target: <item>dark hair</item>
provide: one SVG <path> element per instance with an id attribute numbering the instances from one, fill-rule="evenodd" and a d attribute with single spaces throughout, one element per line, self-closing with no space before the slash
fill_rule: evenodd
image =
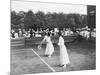
<path id="1" fill-rule="evenodd" d="M 58 35 L 62 36 L 61 31 L 59 31 Z"/>
<path id="2" fill-rule="evenodd" d="M 49 31 L 47 35 L 50 36 L 50 32 Z"/>

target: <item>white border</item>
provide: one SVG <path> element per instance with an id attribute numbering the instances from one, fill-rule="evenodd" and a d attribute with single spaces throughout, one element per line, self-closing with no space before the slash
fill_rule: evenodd
<path id="1" fill-rule="evenodd" d="M 0 3 L 0 27 L 1 25 L 0 30 L 0 36 L 1 34 L 0 39 L 0 61 L 1 59 L 0 64 L 0 75 L 9 75 L 10 67 L 10 34 L 9 36 L 10 30 L 10 0 L 1 0 Z M 97 22 L 98 20 L 97 25 L 97 40 L 100 41 L 99 30 L 100 30 L 99 28 L 100 24 L 99 20 L 100 14 L 99 16 L 100 12 L 99 10 L 100 10 L 99 6 L 100 8 L 99 0 L 98 1 L 97 3 L 97 0 L 29 0 L 31 1 L 35 1 L 50 2 L 65 3 L 81 4 L 90 5 L 96 5 L 96 6 L 98 5 L 97 9 L 98 9 L 97 13 L 98 17 L 97 15 Z M 100 56 L 99 51 L 100 51 L 99 48 L 99 42 L 97 42 L 97 48 L 98 52 L 97 53 L 99 61 L 98 59 L 97 64 L 98 64 L 97 66 L 97 70 L 95 71 L 79 71 L 71 72 L 63 73 L 65 72 L 59 73 L 60 72 L 56 73 L 41 73 L 41 74 L 42 75 L 48 75 L 46 74 L 51 75 L 51 74 L 54 75 L 60 75 L 60 74 L 64 75 L 68 74 L 69 75 L 81 75 L 79 74 L 84 75 L 98 75 L 100 74 L 99 71 L 99 66 L 100 68 L 99 63 L 100 65 L 99 59 L 100 61 L 99 56 L 100 58 L 99 54 Z M 36 74 L 36 75 L 40 75 L 40 74 Z"/>

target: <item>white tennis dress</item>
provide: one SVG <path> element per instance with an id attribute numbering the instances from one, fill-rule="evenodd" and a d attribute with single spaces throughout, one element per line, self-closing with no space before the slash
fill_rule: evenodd
<path id="1" fill-rule="evenodd" d="M 58 44 L 60 48 L 60 65 L 63 65 L 70 64 L 68 53 L 65 45 L 64 44 L 64 40 L 62 36 L 61 37 L 60 35 Z"/>
<path id="2" fill-rule="evenodd" d="M 52 55 L 54 52 L 54 48 L 50 37 L 46 36 L 45 36 L 43 40 L 44 41 L 46 42 L 46 46 L 45 55 Z"/>

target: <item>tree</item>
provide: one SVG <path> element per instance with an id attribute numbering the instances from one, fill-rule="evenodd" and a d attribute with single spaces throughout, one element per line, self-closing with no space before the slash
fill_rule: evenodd
<path id="1" fill-rule="evenodd" d="M 22 22 L 22 18 L 24 18 L 18 14 L 14 11 L 12 11 L 11 14 L 11 28 L 17 29 L 21 27 L 19 26 Z"/>
<path id="2" fill-rule="evenodd" d="M 30 28 L 36 29 L 37 28 L 36 23 L 36 17 L 34 13 L 30 10 L 26 13 L 26 15 L 24 19 L 24 25 L 26 30 L 28 30 Z"/>
<path id="3" fill-rule="evenodd" d="M 55 13 L 48 12 L 47 14 L 43 13 L 45 12 L 39 11 L 38 12 L 34 14 L 35 13 L 31 10 L 27 11 L 29 12 L 19 11 L 21 12 L 17 13 L 14 11 L 11 12 L 11 23 L 13 27 L 15 26 L 19 28 L 25 28 L 27 30 L 30 28 L 32 28 L 36 30 L 38 29 L 36 28 L 41 28 L 45 29 L 49 28 L 50 29 L 57 28 L 61 29 L 66 28 L 71 28 L 73 31 L 73 29 L 78 27 L 82 27 L 87 24 L 87 17 L 85 14 L 84 16 L 79 14 L 74 14 L 76 13 L 72 14 L 57 13 L 53 12 Z"/>
<path id="4" fill-rule="evenodd" d="M 36 23 L 38 28 L 43 28 L 44 24 L 45 15 L 44 12 L 40 11 L 39 11 L 35 14 L 36 16 Z"/>

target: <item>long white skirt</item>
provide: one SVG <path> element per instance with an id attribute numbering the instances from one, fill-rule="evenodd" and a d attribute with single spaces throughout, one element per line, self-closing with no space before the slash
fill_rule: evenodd
<path id="1" fill-rule="evenodd" d="M 61 45 L 60 48 L 60 65 L 63 65 L 70 64 L 70 62 L 67 50 L 65 46 L 66 45 Z"/>
<path id="2" fill-rule="evenodd" d="M 52 43 L 47 43 L 45 53 L 45 55 L 52 55 L 54 52 L 54 48 Z"/>

